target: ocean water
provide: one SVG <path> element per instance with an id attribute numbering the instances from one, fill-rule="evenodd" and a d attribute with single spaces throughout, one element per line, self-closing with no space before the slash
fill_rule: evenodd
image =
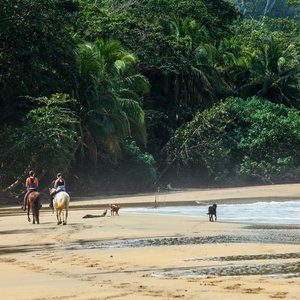
<path id="1" fill-rule="evenodd" d="M 260 202 L 245 204 L 218 204 L 217 213 L 218 221 L 260 224 L 300 224 L 300 200 L 295 201 L 271 202 Z M 122 211 L 129 213 L 146 214 L 169 215 L 197 217 L 207 217 L 208 205 L 199 204 L 194 206 L 163 206 L 156 208 L 123 208 Z"/>

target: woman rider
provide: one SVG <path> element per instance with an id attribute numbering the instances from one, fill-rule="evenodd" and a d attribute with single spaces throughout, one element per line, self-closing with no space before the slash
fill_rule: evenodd
<path id="1" fill-rule="evenodd" d="M 28 195 L 32 192 L 37 190 L 39 183 L 37 178 L 36 177 L 35 172 L 31 170 L 29 173 L 29 177 L 26 180 L 25 185 L 27 189 L 27 191 L 24 197 L 23 202 L 22 208 L 24 211 L 26 210 L 27 200 Z"/>
<path id="2" fill-rule="evenodd" d="M 48 206 L 53 207 L 53 201 L 55 194 L 61 191 L 65 191 L 65 180 L 63 178 L 61 173 L 58 173 L 57 176 L 57 178 L 54 183 L 54 188 L 56 190 L 49 195 L 51 196 L 50 205 Z"/>

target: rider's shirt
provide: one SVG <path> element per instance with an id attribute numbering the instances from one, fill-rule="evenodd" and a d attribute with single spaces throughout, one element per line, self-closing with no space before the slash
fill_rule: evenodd
<path id="1" fill-rule="evenodd" d="M 64 186 L 65 185 L 65 181 L 62 179 L 58 179 L 55 184 L 57 188 L 59 186 Z"/>
<path id="2" fill-rule="evenodd" d="M 59 190 L 60 191 L 65 191 L 65 181 L 62 179 L 57 179 L 55 182 L 54 187 L 58 193 Z"/>
<path id="3" fill-rule="evenodd" d="M 35 176 L 34 178 L 32 177 L 28 177 L 26 180 L 26 186 L 27 190 L 36 190 L 38 186 L 38 180 Z"/>

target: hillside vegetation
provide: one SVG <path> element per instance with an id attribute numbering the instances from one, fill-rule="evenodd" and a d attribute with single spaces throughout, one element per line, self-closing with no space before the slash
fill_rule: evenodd
<path id="1" fill-rule="evenodd" d="M 57 172 L 63 172 L 68 181 L 68 188 L 76 194 L 83 193 L 131 192 L 153 190 L 170 182 L 180 186 L 230 185 L 253 183 L 294 182 L 299 180 L 299 131 L 300 83 L 299 2 L 282 0 L 267 1 L 183 0 L 102 0 L 3 0 L 0 9 L 0 185 L 2 190 L 18 194 L 24 190 L 24 179 L 30 169 L 35 169 L 43 188 L 49 186 Z"/>

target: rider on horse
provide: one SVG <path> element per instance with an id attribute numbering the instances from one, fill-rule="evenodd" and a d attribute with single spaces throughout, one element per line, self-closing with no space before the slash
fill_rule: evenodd
<path id="1" fill-rule="evenodd" d="M 39 185 L 38 180 L 36 177 L 35 172 L 31 170 L 29 173 L 29 177 L 26 180 L 25 185 L 27 189 L 27 191 L 24 197 L 23 202 L 22 208 L 25 212 L 27 203 L 27 198 L 30 193 L 34 191 L 37 191 L 38 185 Z"/>
<path id="2" fill-rule="evenodd" d="M 65 180 L 63 178 L 61 173 L 58 173 L 57 176 L 57 178 L 54 183 L 54 191 L 50 193 L 51 198 L 49 207 L 53 207 L 53 201 L 54 197 L 58 192 L 65 191 Z"/>

